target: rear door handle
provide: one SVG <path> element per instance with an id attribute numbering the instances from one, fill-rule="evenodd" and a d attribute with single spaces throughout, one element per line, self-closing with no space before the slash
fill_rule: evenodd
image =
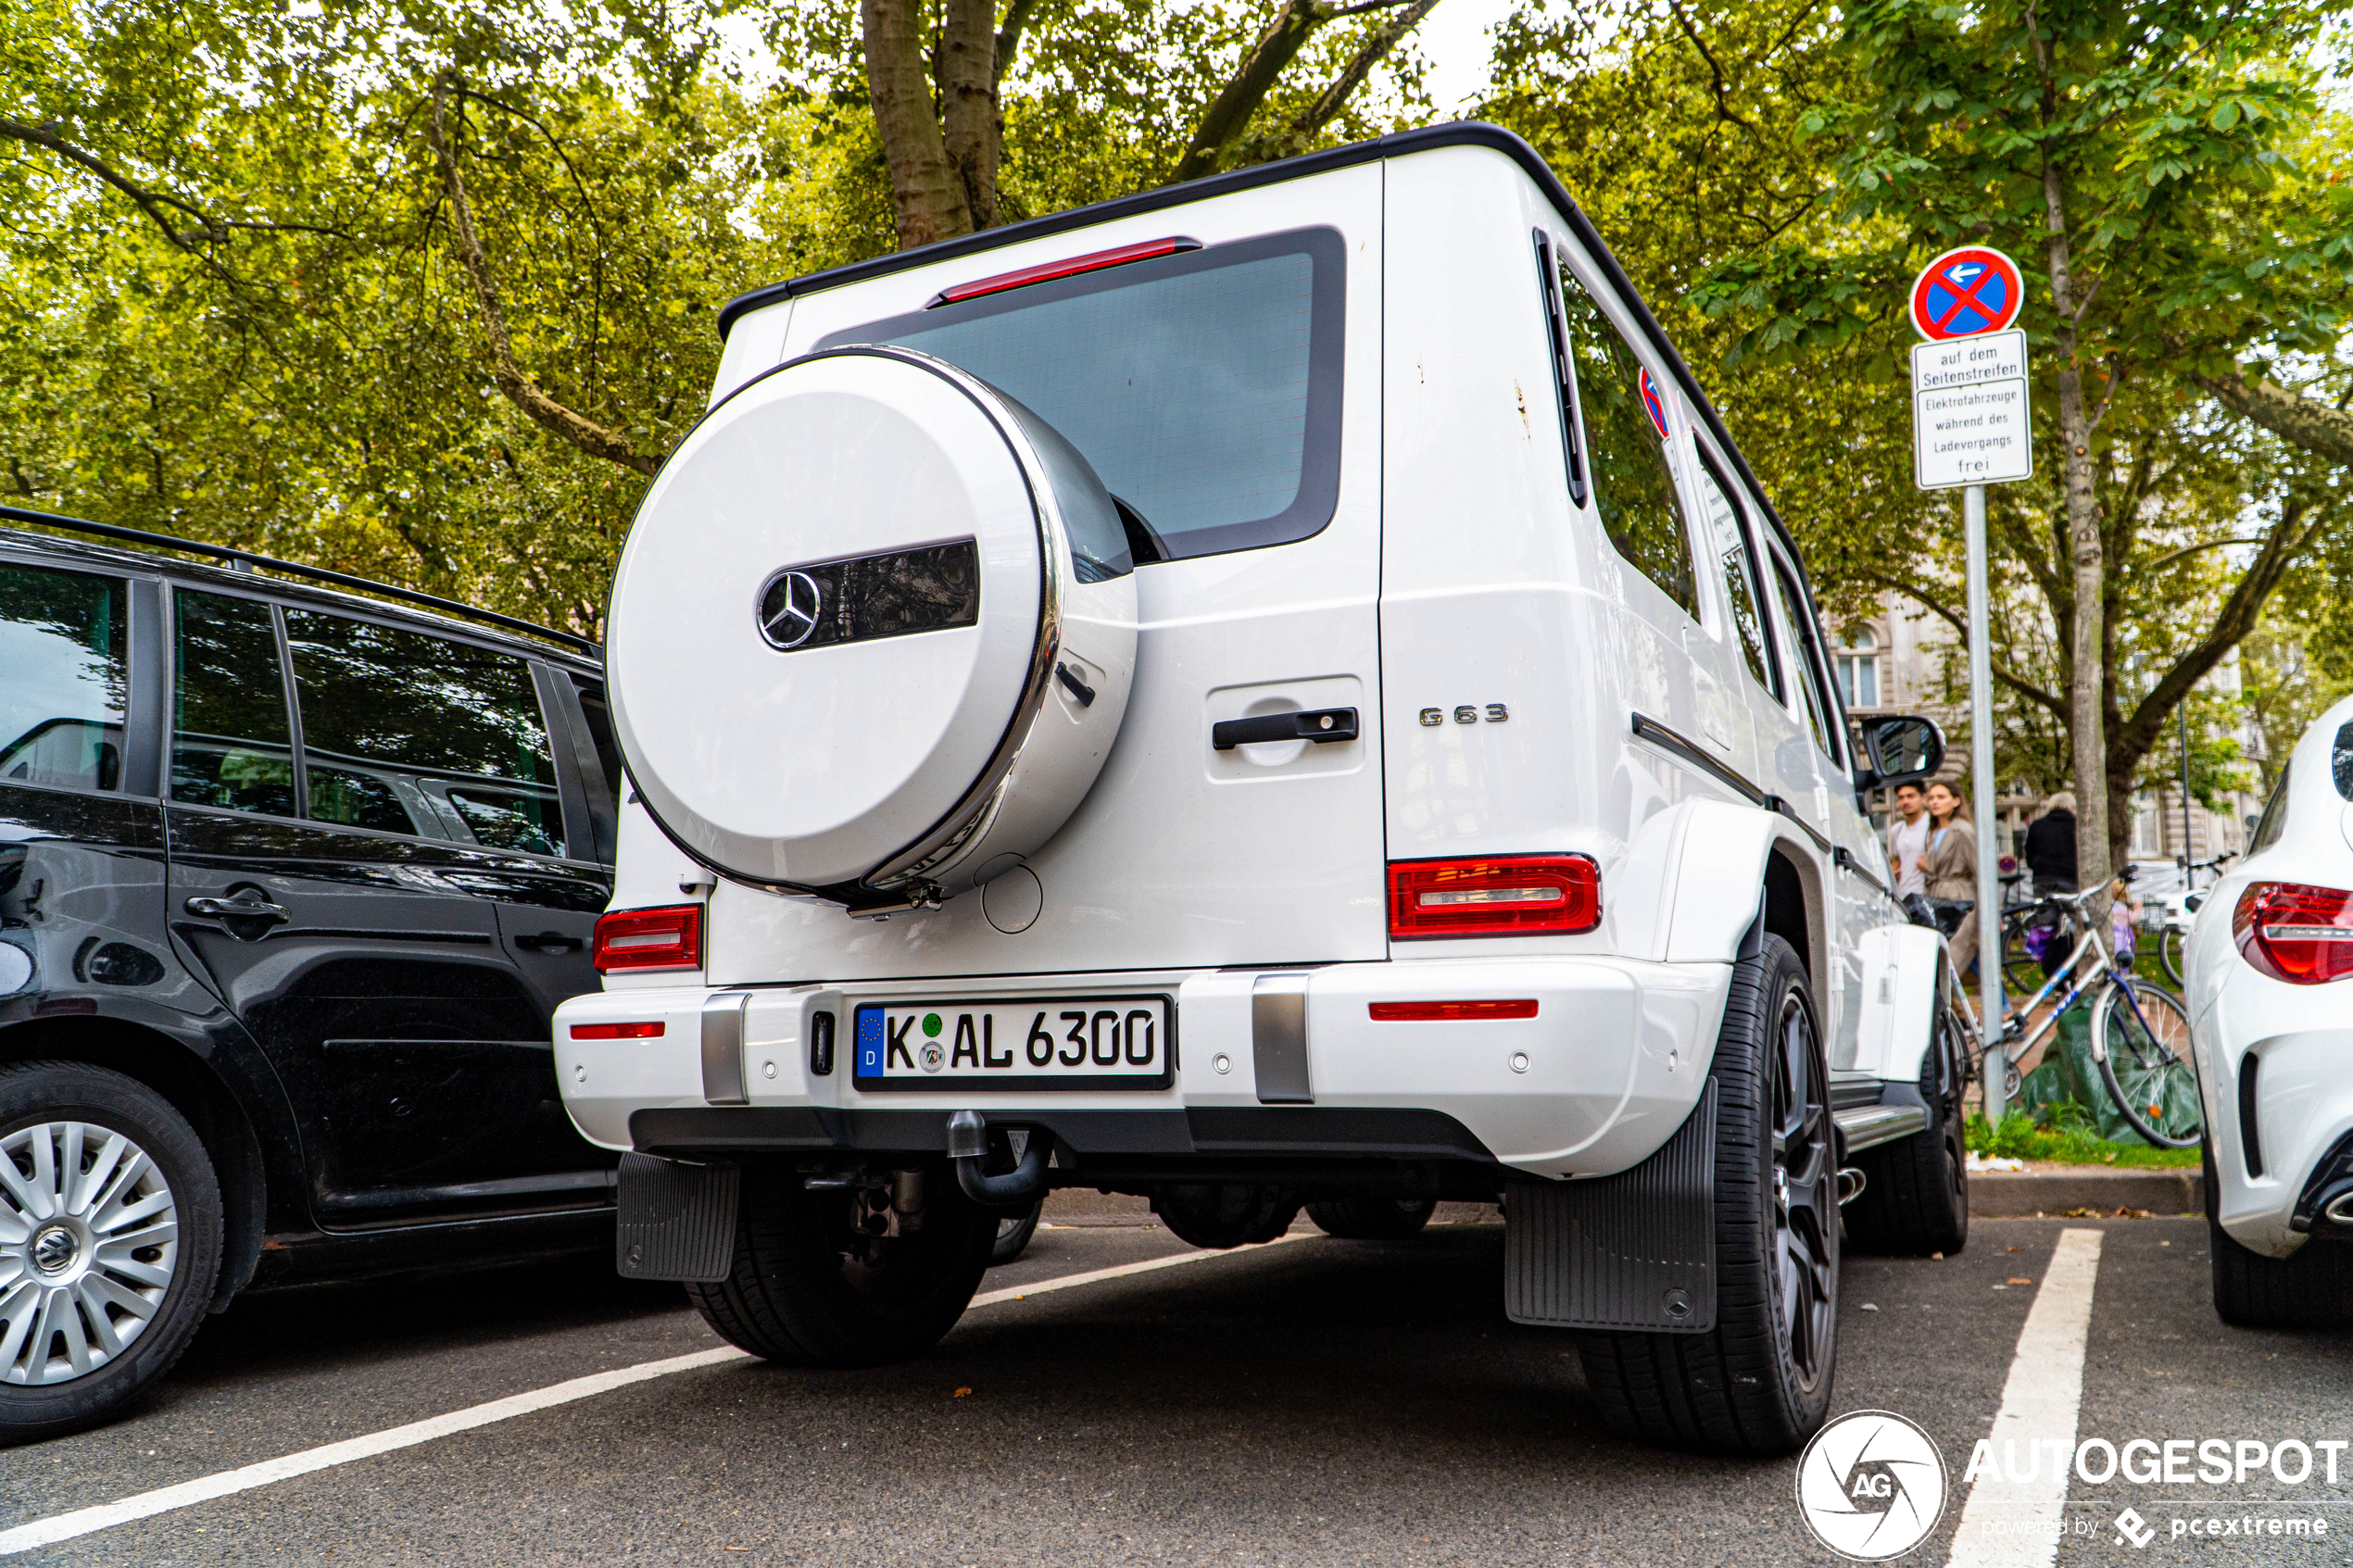
<path id="1" fill-rule="evenodd" d="M 264 899 L 238 897 L 224 898 L 200 896 L 188 898 L 183 906 L 186 913 L 201 917 L 283 923 L 291 919 L 291 910 Z"/>
<path id="2" fill-rule="evenodd" d="M 585 946 L 582 939 L 552 932 L 518 935 L 512 939 L 515 946 L 527 951 L 541 952 L 572 952 L 580 950 Z"/>
<path id="3" fill-rule="evenodd" d="M 1213 726 L 1213 747 L 1224 752 L 1243 745 L 1304 740 L 1321 744 L 1358 739 L 1359 734 L 1358 709 L 1351 707 L 1316 710 L 1285 712 L 1216 722 Z"/>

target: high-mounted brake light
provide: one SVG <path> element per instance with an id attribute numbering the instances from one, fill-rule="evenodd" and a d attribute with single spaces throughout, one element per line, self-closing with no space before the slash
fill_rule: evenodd
<path id="1" fill-rule="evenodd" d="M 1202 248 L 1202 241 L 1186 236 L 1171 236 L 998 274 L 943 289 L 926 302 L 926 309 L 1038 283 Z"/>
<path id="2" fill-rule="evenodd" d="M 1598 865 L 1583 854 L 1397 861 L 1388 866 L 1390 936 L 1398 940 L 1584 932 L 1598 926 L 1601 915 Z"/>
<path id="3" fill-rule="evenodd" d="M 2353 975 L 2353 893 L 2333 888 L 2286 883 L 2255 883 L 2244 889 L 2233 912 L 2233 930 L 2241 953 L 2253 967 L 2272 978 L 2299 985 L 2322 984 Z"/>
<path id="4" fill-rule="evenodd" d="M 665 1024 L 659 1021 L 574 1024 L 570 1026 L 570 1036 L 574 1039 L 631 1039 L 661 1037 L 665 1033 Z"/>
<path id="5" fill-rule="evenodd" d="M 599 918 L 594 930 L 593 963 L 599 972 L 695 969 L 701 966 L 702 905 L 693 904 L 609 912 Z"/>
<path id="6" fill-rule="evenodd" d="M 1378 1022 L 1419 1022 L 1529 1019 L 1538 1016 L 1539 1003 L 1533 998 L 1369 1003 L 1370 1019 Z"/>

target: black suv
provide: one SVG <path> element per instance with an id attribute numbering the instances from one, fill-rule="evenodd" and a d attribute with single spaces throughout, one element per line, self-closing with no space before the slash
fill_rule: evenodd
<path id="1" fill-rule="evenodd" d="M 102 1418 L 172 1365 L 205 1314 L 250 1286 L 610 1245 L 612 1159 L 573 1131 L 556 1092 L 548 1019 L 558 1002 L 598 985 L 588 946 L 610 893 L 619 767 L 594 644 L 426 596 L 206 546 L 0 508 L 1 515 L 230 561 L 233 570 L 0 528 L 0 1440 L 58 1433 Z M 377 597 L 338 593 L 292 578 L 346 583 Z"/>

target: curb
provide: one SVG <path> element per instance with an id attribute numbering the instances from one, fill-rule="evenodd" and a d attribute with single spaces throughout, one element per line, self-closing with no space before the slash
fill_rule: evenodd
<path id="1" fill-rule="evenodd" d="M 2053 1166 L 2021 1172 L 1973 1172 L 1969 1177 L 1969 1209 L 1972 1217 L 2010 1217 L 2070 1214 L 2082 1210 L 2112 1216 L 2120 1208 L 2130 1212 L 2169 1216 L 2203 1213 L 2202 1185 L 2197 1171 Z"/>

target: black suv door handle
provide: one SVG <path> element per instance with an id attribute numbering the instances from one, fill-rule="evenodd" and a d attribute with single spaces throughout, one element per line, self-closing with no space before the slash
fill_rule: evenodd
<path id="1" fill-rule="evenodd" d="M 1213 747 L 1223 752 L 1242 745 L 1302 740 L 1324 744 L 1359 738 L 1358 710 L 1352 707 L 1320 710 L 1285 712 L 1216 722 L 1213 727 Z"/>
<path id="2" fill-rule="evenodd" d="M 582 939 L 552 932 L 535 935 L 523 935 L 515 936 L 512 941 L 517 947 L 535 952 L 572 952 L 580 950 L 584 945 Z"/>
<path id="3" fill-rule="evenodd" d="M 202 896 L 191 897 L 182 906 L 189 915 L 237 922 L 260 922 L 273 924 L 284 922 L 291 919 L 291 911 L 260 897 L 242 895 L 227 898 Z"/>

